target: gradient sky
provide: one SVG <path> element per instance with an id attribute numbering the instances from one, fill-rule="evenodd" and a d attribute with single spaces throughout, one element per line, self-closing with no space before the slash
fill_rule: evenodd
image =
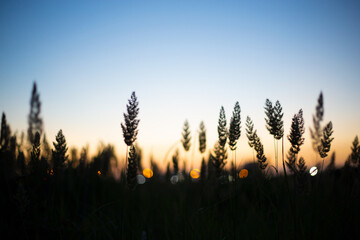
<path id="1" fill-rule="evenodd" d="M 217 138 L 217 123 L 220 107 L 224 105 L 228 122 L 235 102 L 239 101 L 242 111 L 242 132 L 236 156 L 243 162 L 252 157 L 252 151 L 248 146 L 244 128 L 246 116 L 251 116 L 264 144 L 266 156 L 272 161 L 274 152 L 272 138 L 265 129 L 264 110 L 265 99 L 279 100 L 283 106 L 286 136 L 288 134 L 292 116 L 303 107 L 306 127 L 305 144 L 300 153 L 311 167 L 315 155 L 311 148 L 309 129 L 319 93 L 323 90 L 325 106 L 325 122 L 333 121 L 335 139 L 331 150 L 337 153 L 337 165 L 342 165 L 350 150 L 351 143 L 356 135 L 360 135 L 359 89 L 360 85 L 360 1 L 140 1 L 0 1 L 0 111 L 4 111 L 13 131 L 26 131 L 30 96 L 33 80 L 38 84 L 45 130 L 50 140 L 54 141 L 57 132 L 61 127 L 70 146 L 80 147 L 88 144 L 94 153 L 99 142 L 114 143 L 119 156 L 124 157 L 125 151 L 120 124 L 131 92 L 135 90 L 140 104 L 140 120 L 138 142 L 144 151 L 146 166 L 151 153 L 162 164 L 166 152 L 181 136 L 182 124 L 188 118 L 193 134 L 197 131 L 200 121 L 204 121 L 208 131 L 208 150 L 213 146 Z M 195 158 L 199 159 L 197 141 Z M 286 152 L 290 145 L 286 139 Z M 200 165 L 197 159 L 193 165 Z"/>

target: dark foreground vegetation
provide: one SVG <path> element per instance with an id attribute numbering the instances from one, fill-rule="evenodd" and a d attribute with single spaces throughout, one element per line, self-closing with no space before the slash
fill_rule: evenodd
<path id="1" fill-rule="evenodd" d="M 1 187 L 4 194 L 1 200 L 1 230 L 6 239 L 213 239 L 359 239 L 360 187 L 358 169 L 347 167 L 339 170 L 329 170 L 308 180 L 311 187 L 303 194 L 299 194 L 291 180 L 289 194 L 283 177 L 267 179 L 255 168 L 249 170 L 249 178 L 240 179 L 236 184 L 207 181 L 194 182 L 188 179 L 175 185 L 156 175 L 143 185 L 138 185 L 133 192 L 128 189 L 124 181 L 119 182 L 110 177 L 101 176 L 89 170 L 84 171 L 69 168 L 56 175 L 31 175 L 5 180 L 2 176 Z"/>
<path id="2" fill-rule="evenodd" d="M 152 160 L 150 173 L 142 174 L 140 147 L 135 144 L 138 122 L 137 115 L 139 111 L 137 99 L 134 92 L 129 102 L 122 126 L 125 142 L 128 146 L 126 171 L 121 172 L 119 179 L 114 178 L 113 171 L 116 159 L 112 145 L 100 147 L 98 154 L 89 158 L 85 147 L 78 156 L 76 149 L 69 150 L 63 132 L 59 131 L 51 148 L 42 132 L 42 120 L 39 116 L 41 106 L 35 83 L 30 103 L 29 127 L 25 144 L 23 133 L 20 141 L 11 131 L 3 113 L 1 124 L 0 155 L 1 180 L 0 225 L 2 239 L 282 239 L 360 239 L 360 150 L 358 138 L 353 141 L 352 152 L 344 166 L 339 169 L 334 168 L 335 156 L 334 152 L 328 164 L 323 164 L 331 148 L 332 122 L 322 126 L 323 100 L 320 93 L 311 131 L 314 150 L 321 159 L 315 176 L 310 176 L 305 160 L 298 156 L 303 141 L 304 127 L 301 108 L 294 116 L 287 139 L 292 144 L 285 157 L 284 148 L 279 155 L 277 144 L 284 139 L 281 104 L 277 101 L 274 107 L 268 99 L 265 107 L 266 127 L 274 137 L 275 153 L 275 166 L 271 165 L 264 154 L 263 146 L 249 116 L 246 120 L 246 133 L 250 146 L 256 154 L 255 162 L 242 167 L 248 171 L 240 172 L 234 154 L 230 169 L 225 168 L 229 150 L 234 152 L 241 133 L 240 106 L 237 102 L 227 130 L 224 108 L 220 110 L 218 132 L 220 137 L 207 157 L 203 157 L 201 169 L 192 176 L 179 166 L 179 151 L 175 152 L 164 174 L 159 171 L 159 166 Z M 185 152 L 191 148 L 191 135 L 187 120 L 183 127 L 182 142 Z M 199 134 L 199 151 L 204 155 L 206 148 L 206 128 L 201 122 Z M 284 175 L 278 172 L 282 168 Z"/>

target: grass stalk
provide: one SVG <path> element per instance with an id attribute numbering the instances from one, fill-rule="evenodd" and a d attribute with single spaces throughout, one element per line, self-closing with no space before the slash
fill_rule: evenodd
<path id="1" fill-rule="evenodd" d="M 127 161 L 128 163 L 128 150 L 129 146 L 126 146 L 126 154 L 125 161 L 125 165 L 123 169 L 123 173 L 124 173 L 122 177 L 124 178 L 122 179 L 126 181 L 126 172 L 128 164 Z"/>
<path id="2" fill-rule="evenodd" d="M 275 166 L 276 168 L 277 165 L 277 151 L 276 144 L 276 140 L 274 137 L 274 156 L 275 160 L 274 158 Z"/>
<path id="3" fill-rule="evenodd" d="M 295 200 L 295 196 L 293 201 L 293 198 L 292 200 L 291 193 L 288 179 L 285 165 L 284 150 L 284 139 L 282 136 L 282 157 L 283 167 L 285 179 L 287 189 L 289 200 L 290 207 L 293 218 L 294 234 L 294 238 L 295 240 L 297 239 L 296 230 L 296 217 Z"/>

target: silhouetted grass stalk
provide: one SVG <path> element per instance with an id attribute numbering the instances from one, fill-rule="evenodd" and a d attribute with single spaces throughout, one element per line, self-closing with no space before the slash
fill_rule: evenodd
<path id="1" fill-rule="evenodd" d="M 266 117 L 265 119 L 266 123 L 266 127 L 270 134 L 274 136 L 274 140 L 276 141 L 276 145 L 274 141 L 275 162 L 275 167 L 278 174 L 278 140 L 280 140 L 283 136 L 284 129 L 283 128 L 283 122 L 282 118 L 283 116 L 282 109 L 281 105 L 279 101 L 276 101 L 275 105 L 273 106 L 271 101 L 268 99 L 266 99 L 265 108 L 264 106 Z"/>
<path id="2" fill-rule="evenodd" d="M 128 114 L 124 113 L 124 118 L 125 124 L 121 123 L 121 127 L 123 131 L 123 133 L 124 141 L 127 146 L 126 156 L 125 161 L 125 169 L 128 165 L 128 147 L 133 145 L 133 144 L 137 138 L 138 131 L 137 128 L 140 120 L 137 119 L 137 118 L 139 111 L 138 104 L 139 104 L 136 97 L 135 92 L 132 92 L 131 99 L 128 100 L 128 104 L 126 105 L 127 109 L 127 113 Z M 129 170 L 132 171 L 134 170 Z"/>
<path id="3" fill-rule="evenodd" d="M 206 178 L 206 167 L 204 158 L 204 154 L 206 150 L 206 132 L 205 125 L 203 121 L 200 122 L 200 123 L 198 135 L 199 139 L 199 150 L 201 154 L 202 158 L 201 166 L 200 171 L 200 177 L 203 183 Z"/>
<path id="4" fill-rule="evenodd" d="M 183 127 L 182 136 L 182 140 L 181 140 L 183 147 L 185 151 L 184 166 L 184 171 L 186 175 L 186 168 L 188 157 L 189 156 L 188 151 L 190 150 L 191 144 L 191 135 L 190 128 L 188 120 L 185 120 Z M 190 166 L 191 164 L 191 159 L 190 161 Z"/>
<path id="5" fill-rule="evenodd" d="M 282 158 L 284 174 L 286 185 L 287 190 L 288 194 L 291 212 L 293 217 L 292 216 L 293 221 L 294 231 L 294 239 L 297 239 L 297 233 L 296 228 L 297 230 L 296 215 L 296 210 L 295 201 L 295 197 L 292 198 L 287 174 L 285 165 L 284 150 L 284 140 L 282 137 Z"/>
<path id="6" fill-rule="evenodd" d="M 241 109 L 239 103 L 240 102 L 236 102 L 234 107 L 233 114 L 230 120 L 230 124 L 229 131 L 228 136 L 229 134 L 229 147 L 230 149 L 233 153 L 232 158 L 233 156 L 234 167 L 234 171 L 233 175 L 235 183 L 236 183 L 237 179 L 236 175 L 237 171 L 236 172 L 237 167 L 236 160 L 236 156 L 237 142 L 241 135 L 241 125 L 240 127 L 241 121 L 241 117 L 240 112 L 241 114 Z M 235 154 L 235 158 L 234 160 L 234 156 Z"/>
<path id="7" fill-rule="evenodd" d="M 190 161 L 190 172 L 193 168 L 193 160 L 195 156 L 196 139 L 196 132 L 193 134 L 195 134 L 194 137 L 194 141 L 192 149 L 192 155 Z"/>
<path id="8" fill-rule="evenodd" d="M 221 107 L 218 122 L 218 140 L 215 144 L 214 149 L 213 151 L 215 156 L 211 155 L 210 153 L 210 158 L 216 172 L 216 177 L 219 181 L 224 167 L 226 163 L 227 155 L 228 157 L 227 152 L 226 145 L 228 132 L 226 128 L 226 120 L 225 111 L 222 105 Z"/>
<path id="9" fill-rule="evenodd" d="M 328 156 L 328 152 L 330 151 L 331 146 L 331 142 L 335 139 L 330 136 L 334 133 L 333 132 L 332 122 L 330 121 L 324 128 L 322 134 L 321 140 L 321 144 L 319 145 L 318 149 L 320 156 L 322 159 L 323 160 L 321 168 L 321 173 L 319 177 L 318 186 L 320 181 L 323 172 L 324 161 L 327 156 Z"/>
<path id="10" fill-rule="evenodd" d="M 274 137 L 274 150 L 275 160 L 274 158 L 275 166 L 275 170 L 277 167 L 277 163 L 278 165 L 277 159 L 278 155 L 277 157 L 277 147 L 276 143 L 277 143 Z"/>
<path id="11" fill-rule="evenodd" d="M 318 160 L 318 152 L 320 155 L 319 148 L 321 145 L 322 132 L 321 123 L 323 121 L 324 111 L 324 106 L 323 95 L 321 91 L 320 94 L 318 98 L 318 103 L 316 106 L 315 111 L 315 115 L 313 115 L 313 129 L 309 128 L 312 140 L 313 140 L 312 143 L 313 148 L 316 154 L 316 163 Z"/>
<path id="12" fill-rule="evenodd" d="M 133 144 L 130 148 L 129 154 L 127 171 L 126 180 L 128 186 L 130 190 L 134 190 L 136 186 L 137 182 L 136 178 L 137 170 L 137 159 L 136 150 Z"/>
<path id="13" fill-rule="evenodd" d="M 126 146 L 126 152 L 125 161 L 123 169 L 123 180 L 126 181 L 126 174 L 128 162 L 128 158 L 129 150 L 128 152 L 129 146 Z"/>
<path id="14" fill-rule="evenodd" d="M 301 108 L 298 113 L 293 116 L 289 136 L 288 134 L 287 138 L 291 144 L 291 146 L 289 150 L 286 163 L 287 165 L 294 174 L 297 174 L 297 156 L 300 150 L 301 145 L 305 142 L 304 141 L 303 135 L 305 132 L 304 122 L 303 117 L 303 112 Z"/>

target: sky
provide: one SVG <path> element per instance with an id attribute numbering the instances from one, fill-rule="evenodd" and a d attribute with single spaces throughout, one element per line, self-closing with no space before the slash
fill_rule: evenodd
<path id="1" fill-rule="evenodd" d="M 88 144 L 91 152 L 95 153 L 99 142 L 114 144 L 119 159 L 124 159 L 126 149 L 120 125 L 131 93 L 135 90 L 139 103 L 139 131 L 137 143 L 143 148 L 145 167 L 152 155 L 163 168 L 178 146 L 182 158 L 190 158 L 194 167 L 199 167 L 201 157 L 198 151 L 197 131 L 202 120 L 207 127 L 207 152 L 211 150 L 217 138 L 217 123 L 220 109 L 223 105 L 229 122 L 235 102 L 239 101 L 241 107 L 242 131 L 237 150 L 237 162 L 244 163 L 252 159 L 252 151 L 248 145 L 244 127 L 246 116 L 251 117 L 263 143 L 267 157 L 273 163 L 274 154 L 273 139 L 265 127 L 264 105 L 267 98 L 274 102 L 278 99 L 283 107 L 285 137 L 289 134 L 292 116 L 302 107 L 306 126 L 305 143 L 300 152 L 309 167 L 317 162 L 312 150 L 309 130 L 319 94 L 323 91 L 325 112 L 323 125 L 332 120 L 335 138 L 330 149 L 336 152 L 338 166 L 342 166 L 350 151 L 351 142 L 360 132 L 359 90 L 360 82 L 360 3 L 356 1 L 130 1 L 15 1 L 0 2 L 0 111 L 5 113 L 13 131 L 26 132 L 30 97 L 33 81 L 37 83 L 42 104 L 41 113 L 47 138 L 54 142 L 57 131 L 62 129 L 69 146 L 81 147 Z M 180 142 L 183 123 L 186 119 L 190 122 L 193 149 L 184 154 Z M 285 153 L 289 149 L 290 143 L 285 139 Z"/>

